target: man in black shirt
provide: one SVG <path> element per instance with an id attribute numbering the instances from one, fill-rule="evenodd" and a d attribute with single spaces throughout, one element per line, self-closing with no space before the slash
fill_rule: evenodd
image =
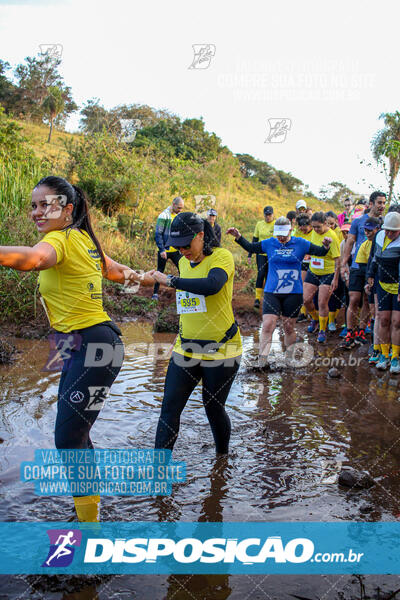
<path id="1" fill-rule="evenodd" d="M 208 210 L 207 215 L 207 219 L 213 228 L 214 233 L 219 243 L 221 243 L 221 228 L 218 223 L 216 223 L 217 212 L 216 210 L 212 208 Z"/>

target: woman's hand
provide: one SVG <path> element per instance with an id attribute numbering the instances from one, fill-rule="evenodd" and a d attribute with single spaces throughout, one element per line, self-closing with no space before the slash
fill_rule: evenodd
<path id="1" fill-rule="evenodd" d="M 330 286 L 330 291 L 332 292 L 336 290 L 338 286 L 338 278 L 334 278 Z"/>
<path id="2" fill-rule="evenodd" d="M 231 227 L 226 230 L 226 234 L 232 235 L 236 240 L 240 238 L 241 236 L 241 235 L 238 229 L 234 227 Z"/>
<path id="3" fill-rule="evenodd" d="M 324 237 L 322 243 L 324 247 L 329 249 L 330 246 L 332 241 L 332 238 L 328 237 Z"/>
<path id="4" fill-rule="evenodd" d="M 154 281 L 153 274 L 155 270 L 151 270 L 142 274 L 142 278 L 140 282 L 143 286 L 154 286 Z"/>
<path id="5" fill-rule="evenodd" d="M 161 284 L 166 285 L 167 279 L 167 275 L 158 271 L 152 271 L 153 285 L 155 281 Z"/>

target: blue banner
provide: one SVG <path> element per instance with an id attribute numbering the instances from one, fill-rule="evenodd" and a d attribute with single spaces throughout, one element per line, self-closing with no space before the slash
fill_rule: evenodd
<path id="1" fill-rule="evenodd" d="M 62 522 L 35 523 L 21 522 L 1 522 L 0 527 L 0 573 L 5 574 L 172 574 L 354 574 L 400 574 L 400 523 L 394 522 L 379 523 L 341 522 L 318 523 L 242 522 L 233 523 L 143 522 L 66 523 Z"/>

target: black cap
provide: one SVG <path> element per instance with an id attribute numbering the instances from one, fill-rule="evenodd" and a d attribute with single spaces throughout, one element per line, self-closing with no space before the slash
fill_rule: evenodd
<path id="1" fill-rule="evenodd" d="M 166 245 L 176 247 L 176 248 L 188 246 L 191 242 L 197 233 L 204 230 L 204 220 L 196 214 L 191 212 L 181 212 L 176 216 L 172 222 L 169 236 Z"/>
<path id="2" fill-rule="evenodd" d="M 365 221 L 364 225 L 364 229 L 373 230 L 380 227 L 381 224 L 378 218 L 370 217 Z"/>
<path id="3" fill-rule="evenodd" d="M 272 206 L 266 206 L 264 209 L 264 213 L 265 215 L 269 215 L 273 214 L 274 210 Z"/>

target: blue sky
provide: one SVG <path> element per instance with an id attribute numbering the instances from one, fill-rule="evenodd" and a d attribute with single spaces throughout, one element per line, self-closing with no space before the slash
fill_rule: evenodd
<path id="1" fill-rule="evenodd" d="M 370 186 L 386 187 L 385 180 L 376 169 L 360 165 L 360 159 L 371 159 L 369 142 L 381 125 L 378 114 L 399 109 L 400 92 L 396 66 L 399 12 L 399 3 L 385 0 L 378 5 L 370 0 L 346 2 L 340 0 L 331 4 L 310 0 L 302 3 L 290 0 L 279 2 L 205 0 L 197 4 L 177 0 L 136 3 L 119 0 L 103 2 L 69 0 L 57 2 L 0 1 L 0 57 L 14 65 L 39 51 L 39 44 L 55 43 L 63 46 L 61 72 L 73 91 L 75 101 L 81 105 L 89 98 L 98 97 L 107 108 L 122 103 L 144 103 L 159 108 L 165 108 L 183 117 L 203 117 L 208 130 L 215 132 L 232 151 L 251 154 L 299 177 L 315 191 L 332 180 L 342 181 L 361 193 L 370 194 Z M 284 143 L 264 143 L 269 132 L 268 119 L 290 118 L 291 126 Z M 194 56 L 192 44 L 213 44 L 216 50 L 207 69 L 188 69 Z M 77 127 L 79 116 L 74 116 L 67 125 L 72 130 Z"/>

